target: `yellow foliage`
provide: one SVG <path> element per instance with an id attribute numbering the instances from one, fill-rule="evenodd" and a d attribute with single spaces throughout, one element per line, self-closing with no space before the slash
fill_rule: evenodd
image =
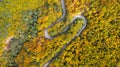
<path id="1" fill-rule="evenodd" d="M 98 66 L 102 67 L 106 66 L 110 67 L 115 67 L 120 65 L 120 48 L 119 50 L 120 44 L 120 34 L 119 36 L 120 30 L 120 22 L 119 24 L 120 18 L 120 3 L 116 0 L 72 0 L 65 0 L 66 4 L 67 14 L 67 21 L 56 24 L 53 28 L 48 31 L 56 32 L 52 35 L 59 33 L 72 19 L 76 14 L 83 14 L 87 19 L 88 23 L 86 28 L 81 35 L 72 42 L 66 49 L 58 58 L 58 59 L 53 62 L 50 66 L 52 67 L 57 66 L 55 67 L 60 66 L 62 67 L 66 65 L 67 66 L 71 66 L 75 67 L 79 66 L 92 67 Z M 6 37 L 0 37 L 0 42 L 1 40 L 0 47 L 0 55 L 2 55 L 3 50 L 5 46 L 5 45 L 4 41 L 10 36 L 16 36 L 16 30 L 24 28 L 25 26 L 22 22 L 22 13 L 26 10 L 35 10 L 38 8 L 40 9 L 42 14 L 38 17 L 38 22 L 37 27 L 38 31 L 39 29 L 38 36 L 33 38 L 31 41 L 24 43 L 24 45 L 22 49 L 16 59 L 16 61 L 20 67 L 24 67 L 33 66 L 33 67 L 38 66 L 43 66 L 45 62 L 46 62 L 52 58 L 56 52 L 60 50 L 67 42 L 71 40 L 72 37 L 74 37 L 78 30 L 82 25 L 82 20 L 78 20 L 76 25 L 75 23 L 67 34 L 64 34 L 52 40 L 47 40 L 44 36 L 44 31 L 47 26 L 48 28 L 48 26 L 62 15 L 61 5 L 60 4 L 60 0 L 28 0 L 30 1 L 24 0 L 17 0 L 19 1 L 13 0 L 4 0 L 4 1 L 0 3 L 0 16 L 4 17 L 3 18 L 2 21 L 0 18 L 0 25 L 1 29 L 0 30 L 0 35 L 3 28 L 4 30 L 4 23 L 10 24 L 11 25 L 7 28 L 7 31 L 3 30 L 4 31 L 8 33 L 4 36 Z M 28 37 L 31 38 L 30 34 Z M 0 61 L 1 63 L 1 59 L 0 57 Z M 4 15 L 1 14 L 4 13 Z M 5 16 L 5 17 L 2 16 L 6 15 Z"/>

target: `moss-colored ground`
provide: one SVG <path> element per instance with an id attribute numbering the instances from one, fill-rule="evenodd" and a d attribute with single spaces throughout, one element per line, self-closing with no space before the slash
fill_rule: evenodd
<path id="1" fill-rule="evenodd" d="M 45 39 L 44 36 L 44 29 L 46 28 L 53 22 L 60 17 L 61 17 L 62 13 L 60 2 L 60 0 L 16 0 L 2 0 L 4 1 L 0 1 L 0 56 L 1 54 L 0 61 L 0 66 L 4 67 L 11 64 L 10 61 L 15 60 L 19 67 L 39 67 L 43 66 L 43 64 L 53 57 L 55 53 L 61 49 L 63 45 L 64 45 L 74 36 L 78 29 L 79 25 L 73 25 L 73 28 L 66 34 L 64 34 L 52 40 Z M 80 36 L 67 47 L 65 51 L 49 66 L 54 67 L 64 67 L 62 66 L 71 67 L 119 67 L 120 65 L 120 1 L 118 0 L 85 0 L 87 1 L 81 0 L 65 0 L 66 4 L 67 14 L 66 21 L 62 22 L 57 25 L 52 29 L 50 30 L 57 30 L 58 33 L 60 29 L 59 27 L 62 26 L 62 28 L 61 29 L 70 22 L 75 15 L 82 14 L 87 18 L 88 23 L 86 28 Z M 10 47 L 11 53 L 10 50 L 7 54 L 3 55 L 4 49 L 6 46 L 5 41 L 12 36 L 13 38 L 10 42 L 10 44 L 14 47 Z M 8 59 L 6 60 L 3 59 L 6 55 Z M 51 32 L 51 36 L 55 33 Z M 20 46 L 22 43 L 23 47 Z M 15 55 L 15 57 L 11 56 Z M 80 26 L 81 28 L 81 23 Z"/>

